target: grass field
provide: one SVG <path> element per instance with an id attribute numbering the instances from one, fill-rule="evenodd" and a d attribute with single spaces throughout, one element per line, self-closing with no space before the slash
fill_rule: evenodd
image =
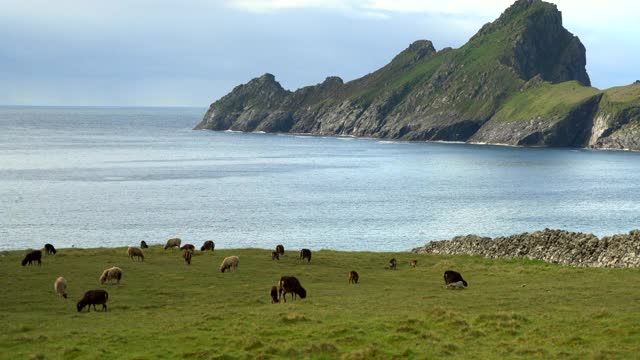
<path id="1" fill-rule="evenodd" d="M 270 260 L 270 251 L 257 249 L 227 250 L 195 255 L 191 266 L 185 265 L 178 252 L 154 247 L 147 249 L 145 263 L 134 262 L 126 257 L 126 249 L 61 249 L 56 256 L 44 256 L 42 266 L 19 266 L 24 251 L 2 253 L 0 257 L 1 286 L 0 299 L 0 359 L 109 359 L 113 358 L 156 359 L 311 358 L 315 359 L 426 358 L 567 358 L 571 359 L 637 358 L 640 339 L 640 270 L 571 268 L 527 260 L 492 260 L 474 257 L 355 252 L 317 251 L 310 264 L 298 262 L 296 252 L 289 252 L 279 261 Z M 282 275 L 296 275 L 308 292 L 307 299 L 272 305 L 268 291 Z M 76 312 L 75 304 L 86 290 L 104 288 L 110 293 L 109 312 Z M 444 290 L 442 275 L 446 269 L 460 270 L 470 287 L 463 290 Z M 114 265 L 122 267 L 124 275 L 120 285 L 100 285 L 98 279 L 103 269 Z M 223 257 L 234 254 L 240 257 L 239 271 L 221 274 L 217 268 Z M 69 283 L 69 299 L 65 300 L 54 294 L 53 281 L 62 274 Z M 352 268 L 360 273 L 360 284 L 349 285 L 346 277 Z M 391 256 L 399 259 L 398 271 L 385 270 Z M 413 258 L 418 259 L 418 267 L 412 270 L 407 263 Z"/>

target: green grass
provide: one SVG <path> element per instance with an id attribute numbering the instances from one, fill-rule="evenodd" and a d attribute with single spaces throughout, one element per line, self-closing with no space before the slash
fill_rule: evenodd
<path id="1" fill-rule="evenodd" d="M 227 250 L 195 255 L 191 266 L 185 265 L 178 252 L 153 247 L 146 251 L 146 262 L 138 263 L 126 258 L 126 249 L 61 249 L 56 256 L 45 256 L 41 267 L 19 266 L 23 252 L 4 252 L 0 258 L 1 286 L 0 299 L 0 359 L 37 359 L 41 358 L 92 359 L 118 358 L 145 359 L 311 358 L 318 359 L 347 358 L 359 359 L 382 358 L 575 358 L 636 358 L 640 332 L 640 271 L 625 269 L 595 269 L 571 268 L 527 260 L 490 260 L 476 257 L 329 251 L 315 252 L 311 264 L 299 263 L 295 252 L 288 252 L 279 262 L 270 260 L 270 251 L 257 249 Z M 268 293 L 281 275 L 296 275 L 308 292 L 308 299 L 272 305 Z M 105 287 L 110 295 L 109 312 L 76 313 L 75 303 L 85 290 Z M 458 269 L 471 286 L 464 290 L 444 290 L 442 272 L 448 269 Z M 124 274 L 121 285 L 100 285 L 97 280 L 103 269 L 114 265 L 122 267 Z M 223 257 L 232 254 L 240 256 L 239 272 L 222 274 L 216 270 Z M 70 299 L 64 300 L 54 295 L 53 282 L 60 274 L 68 279 Z M 360 284 L 350 286 L 346 280 L 350 269 L 360 272 Z M 390 257 L 399 259 L 398 271 L 384 270 Z M 419 267 L 410 270 L 408 261 L 417 258 Z"/>
<path id="2" fill-rule="evenodd" d="M 509 121 L 528 120 L 535 119 L 539 117 L 547 121 L 552 120 L 558 120 L 566 116 L 569 111 L 579 104 L 600 93 L 598 89 L 581 85 L 578 81 L 569 81 L 557 84 L 543 83 L 537 86 L 524 91 L 510 98 L 500 109 L 494 118 L 501 121 Z"/>

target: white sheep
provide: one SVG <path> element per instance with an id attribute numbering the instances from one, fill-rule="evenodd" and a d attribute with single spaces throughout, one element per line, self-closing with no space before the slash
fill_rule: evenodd
<path id="1" fill-rule="evenodd" d="M 103 284 L 106 282 L 116 280 L 118 285 L 122 277 L 122 270 L 118 267 L 112 267 L 103 271 L 103 272 L 99 279 L 100 283 Z"/>
<path id="2" fill-rule="evenodd" d="M 65 278 L 61 276 L 55 280 L 54 285 L 54 289 L 56 293 L 66 299 L 67 297 L 66 288 L 67 290 L 67 282 Z"/>
<path id="3" fill-rule="evenodd" d="M 239 257 L 237 256 L 229 256 L 224 259 L 220 266 L 220 270 L 223 274 L 226 270 L 229 270 L 229 272 L 232 268 L 234 271 L 238 269 L 237 268 L 239 264 Z"/>

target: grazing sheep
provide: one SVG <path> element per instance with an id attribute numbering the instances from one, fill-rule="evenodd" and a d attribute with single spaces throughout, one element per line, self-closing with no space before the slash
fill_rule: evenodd
<path id="1" fill-rule="evenodd" d="M 54 289 L 56 293 L 66 299 L 67 297 L 66 288 L 67 290 L 67 282 L 65 278 L 61 276 L 55 280 L 54 285 Z"/>
<path id="2" fill-rule="evenodd" d="M 176 238 L 172 238 L 168 240 L 167 241 L 164 247 L 165 250 L 171 248 L 177 247 L 180 248 L 181 240 L 182 239 Z"/>
<path id="3" fill-rule="evenodd" d="M 110 267 L 112 268 L 105 269 L 99 279 L 100 283 L 103 284 L 106 282 L 111 282 L 116 279 L 116 283 L 119 284 L 122 277 L 122 270 L 118 267 Z"/>
<path id="4" fill-rule="evenodd" d="M 275 251 L 272 251 L 271 256 L 272 260 L 279 260 L 279 253 Z"/>
<path id="5" fill-rule="evenodd" d="M 446 285 L 448 285 L 454 283 L 461 282 L 464 287 L 468 287 L 468 284 L 462 277 L 460 273 L 452 270 L 448 270 L 444 272 L 444 280 Z"/>
<path id="6" fill-rule="evenodd" d="M 222 262 L 220 266 L 220 271 L 223 273 L 227 270 L 231 271 L 232 269 L 236 271 L 239 264 L 239 257 L 237 256 L 230 256 L 225 258 Z"/>
<path id="7" fill-rule="evenodd" d="M 392 270 L 396 270 L 397 268 L 397 262 L 395 258 L 391 258 L 393 259 L 390 259 L 389 264 L 389 269 Z"/>
<path id="8" fill-rule="evenodd" d="M 195 246 L 191 244 L 186 244 L 181 247 L 180 246 L 180 250 L 188 250 L 192 252 L 195 252 Z"/>
<path id="9" fill-rule="evenodd" d="M 295 299 L 297 294 L 302 299 L 306 298 L 307 293 L 305 289 L 301 285 L 299 281 L 296 277 L 290 276 L 282 276 L 279 282 L 279 291 L 280 299 L 283 299 L 286 304 L 286 293 L 292 293 L 292 299 Z"/>
<path id="10" fill-rule="evenodd" d="M 359 280 L 359 274 L 355 271 L 350 271 L 348 279 L 349 279 L 349 283 L 352 283 L 357 284 Z"/>
<path id="11" fill-rule="evenodd" d="M 130 246 L 129 248 L 128 246 L 128 255 L 133 261 L 134 259 L 135 256 L 139 261 L 144 261 L 144 255 L 143 251 L 139 248 Z"/>
<path id="12" fill-rule="evenodd" d="M 57 251 L 56 251 L 55 247 L 51 244 L 48 243 L 44 245 L 45 254 L 50 255 L 55 255 Z"/>
<path id="13" fill-rule="evenodd" d="M 100 289 L 97 290 L 90 290 L 85 293 L 82 299 L 79 300 L 77 304 L 77 311 L 81 312 L 84 307 L 88 305 L 88 312 L 90 312 L 91 305 L 96 311 L 95 305 L 103 305 L 103 311 L 107 311 L 107 307 L 106 303 L 108 300 L 108 295 L 107 291 Z"/>
<path id="14" fill-rule="evenodd" d="M 300 254 L 300 259 L 303 260 L 306 258 L 308 260 L 308 264 L 311 260 L 311 250 L 307 249 L 301 249 Z"/>
<path id="15" fill-rule="evenodd" d="M 458 281 L 456 282 L 450 283 L 446 285 L 446 288 L 449 289 L 463 289 L 466 287 L 463 282 L 464 281 Z"/>
<path id="16" fill-rule="evenodd" d="M 144 241 L 141 241 L 140 246 L 140 248 L 148 248 L 148 246 L 146 242 L 147 241 L 142 240 Z"/>
<path id="17" fill-rule="evenodd" d="M 413 259 L 415 260 L 411 260 L 410 262 L 410 266 L 413 268 L 416 268 L 417 266 L 417 260 Z"/>
<path id="18" fill-rule="evenodd" d="M 41 265 L 42 252 L 39 250 L 33 250 L 25 255 L 25 258 L 24 258 L 21 263 L 24 267 L 27 263 L 32 266 L 32 262 L 37 261 L 39 266 L 40 265 Z"/>
<path id="19" fill-rule="evenodd" d="M 283 254 L 285 253 L 284 246 L 280 244 L 276 246 L 276 251 L 278 254 L 279 255 L 285 255 Z"/>
<path id="20" fill-rule="evenodd" d="M 272 286 L 271 291 L 270 289 L 271 302 L 272 304 L 277 303 L 279 303 L 278 293 L 278 289 L 276 286 Z"/>
<path id="21" fill-rule="evenodd" d="M 206 240 L 201 248 L 201 251 L 205 251 L 209 250 L 214 251 L 215 245 L 213 241 L 209 240 Z"/>
<path id="22" fill-rule="evenodd" d="M 191 264 L 192 256 L 192 251 L 188 250 L 185 250 L 183 254 L 183 257 L 186 263 L 189 265 Z"/>

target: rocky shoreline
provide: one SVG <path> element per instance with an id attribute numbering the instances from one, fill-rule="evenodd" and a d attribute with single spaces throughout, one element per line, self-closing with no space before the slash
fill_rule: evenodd
<path id="1" fill-rule="evenodd" d="M 459 254 L 481 256 L 489 258 L 513 258 L 520 257 L 541 260 L 547 262 L 570 266 L 581 267 L 631 268 L 640 266 L 640 230 L 634 230 L 626 234 L 620 234 L 599 238 L 593 234 L 589 234 L 562 230 L 547 229 L 531 233 L 525 233 L 504 237 L 491 238 L 474 235 L 458 236 L 450 240 L 436 241 L 431 242 L 422 247 L 412 249 L 412 253 L 446 254 L 450 255 Z"/>

